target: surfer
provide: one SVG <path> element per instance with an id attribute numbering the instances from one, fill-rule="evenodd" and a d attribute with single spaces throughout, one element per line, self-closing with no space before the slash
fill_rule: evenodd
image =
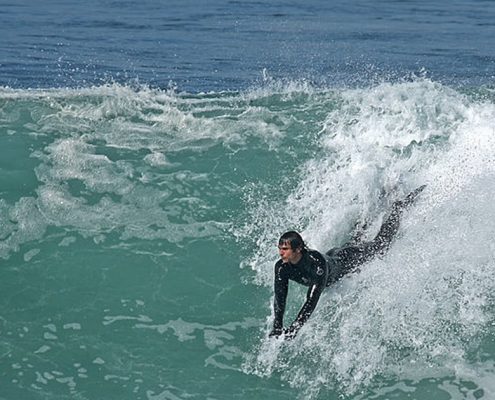
<path id="1" fill-rule="evenodd" d="M 294 231 L 285 232 L 280 238 L 278 246 L 280 259 L 275 265 L 274 293 L 274 319 L 273 328 L 269 335 L 277 337 L 283 335 L 289 339 L 294 337 L 313 312 L 324 289 L 337 281 L 345 275 L 357 270 L 360 265 L 371 260 L 377 255 L 383 255 L 388 249 L 399 228 L 400 217 L 404 209 L 414 202 L 415 198 L 424 190 L 425 184 L 410 193 L 402 200 L 395 201 L 392 206 L 390 214 L 383 223 L 377 235 L 373 240 L 365 242 L 351 242 L 341 247 L 332 249 L 324 254 L 307 248 L 300 234 Z M 289 279 L 309 287 L 305 301 L 294 322 L 287 328 L 283 329 L 283 319 L 288 291 Z"/>

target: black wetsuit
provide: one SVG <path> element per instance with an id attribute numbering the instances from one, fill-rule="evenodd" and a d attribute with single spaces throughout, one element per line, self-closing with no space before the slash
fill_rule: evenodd
<path id="1" fill-rule="evenodd" d="M 300 260 L 297 264 L 285 263 L 280 259 L 275 265 L 274 293 L 275 291 L 274 308 L 275 317 L 271 335 L 278 336 L 283 332 L 283 317 L 285 309 L 289 283 L 289 279 L 309 287 L 305 301 L 294 322 L 284 332 L 290 335 L 295 335 L 300 327 L 304 324 L 313 312 L 324 289 L 337 281 L 345 275 L 355 270 L 362 264 L 369 261 L 377 255 L 385 253 L 388 249 L 399 227 L 400 216 L 403 209 L 412 203 L 415 198 L 425 187 L 421 187 L 412 192 L 402 201 L 397 201 L 393 204 L 391 212 L 382 225 L 378 234 L 372 241 L 364 242 L 355 245 L 347 244 L 339 248 L 332 249 L 324 255 L 315 250 L 304 249 Z"/>
<path id="2" fill-rule="evenodd" d="M 289 283 L 289 279 L 309 287 L 307 294 L 306 301 L 302 307 L 296 319 L 289 330 L 294 331 L 306 321 L 314 310 L 316 306 L 320 296 L 327 284 L 329 273 L 329 266 L 327 261 L 323 255 L 317 251 L 313 250 L 307 250 L 302 254 L 302 258 L 297 264 L 285 263 L 280 259 L 275 265 L 275 281 L 274 285 L 275 295 L 274 307 L 275 313 L 275 318 L 273 328 L 274 334 L 281 334 L 283 327 L 283 317 L 285 309 Z"/>

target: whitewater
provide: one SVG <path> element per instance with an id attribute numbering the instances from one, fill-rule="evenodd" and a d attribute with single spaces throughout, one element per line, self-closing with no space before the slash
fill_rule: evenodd
<path id="1" fill-rule="evenodd" d="M 306 81 L 267 80 L 243 91 L 193 93 L 114 83 L 84 88 L 38 89 L 0 88 L 0 249 L 2 398 L 64 399 L 121 398 L 149 399 L 274 397 L 368 399 L 488 399 L 495 395 L 494 297 L 493 190 L 495 186 L 495 95 L 492 87 L 457 88 L 422 77 L 358 87 L 316 86 Z M 356 225 L 366 225 L 365 238 L 373 238 L 391 203 L 421 184 L 428 185 L 419 199 L 403 216 L 400 231 L 389 252 L 325 291 L 313 315 L 293 342 L 281 342 L 267 339 L 272 320 L 272 285 L 277 239 L 285 230 L 298 229 L 311 247 L 324 251 L 347 242 Z M 304 300 L 304 289 L 291 284 L 287 320 L 294 316 Z"/>

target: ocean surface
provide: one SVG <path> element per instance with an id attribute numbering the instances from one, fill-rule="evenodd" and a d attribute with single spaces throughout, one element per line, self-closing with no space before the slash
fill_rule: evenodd
<path id="1" fill-rule="evenodd" d="M 0 0 L 0 400 L 226 400 L 235 399 L 408 400 L 494 399 L 495 390 L 495 2 L 486 0 L 404 1 L 150 1 Z M 267 339 L 272 324 L 273 272 L 278 237 L 287 230 L 299 230 L 311 247 L 324 251 L 347 242 L 356 226 L 365 226 L 364 239 L 373 238 L 392 203 L 423 183 L 428 185 L 415 204 L 404 213 L 399 233 L 389 252 L 325 291 L 313 315 L 293 341 Z M 285 323 L 290 323 L 304 301 L 305 288 L 291 284 Z"/>

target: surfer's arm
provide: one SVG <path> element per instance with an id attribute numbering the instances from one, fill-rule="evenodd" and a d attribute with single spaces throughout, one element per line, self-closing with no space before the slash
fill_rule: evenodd
<path id="1" fill-rule="evenodd" d="M 296 319 L 284 333 L 290 337 L 294 337 L 300 329 L 309 318 L 313 312 L 326 285 L 322 282 L 318 282 L 309 287 L 307 294 L 306 300 L 298 314 Z"/>
<path id="2" fill-rule="evenodd" d="M 274 319 L 273 328 L 269 336 L 278 336 L 282 333 L 283 323 L 283 318 L 285 310 L 288 291 L 289 280 L 287 276 L 283 273 L 283 267 L 281 263 L 277 263 L 275 266 L 274 292 Z"/>
<path id="3" fill-rule="evenodd" d="M 298 314 L 295 320 L 288 329 L 283 332 L 290 338 L 294 337 L 298 331 L 310 317 L 314 310 L 324 289 L 325 289 L 328 276 L 328 266 L 325 261 L 321 260 L 318 268 L 321 268 L 322 274 L 317 276 L 317 278 L 313 284 L 309 288 L 307 293 L 306 300 Z"/>

